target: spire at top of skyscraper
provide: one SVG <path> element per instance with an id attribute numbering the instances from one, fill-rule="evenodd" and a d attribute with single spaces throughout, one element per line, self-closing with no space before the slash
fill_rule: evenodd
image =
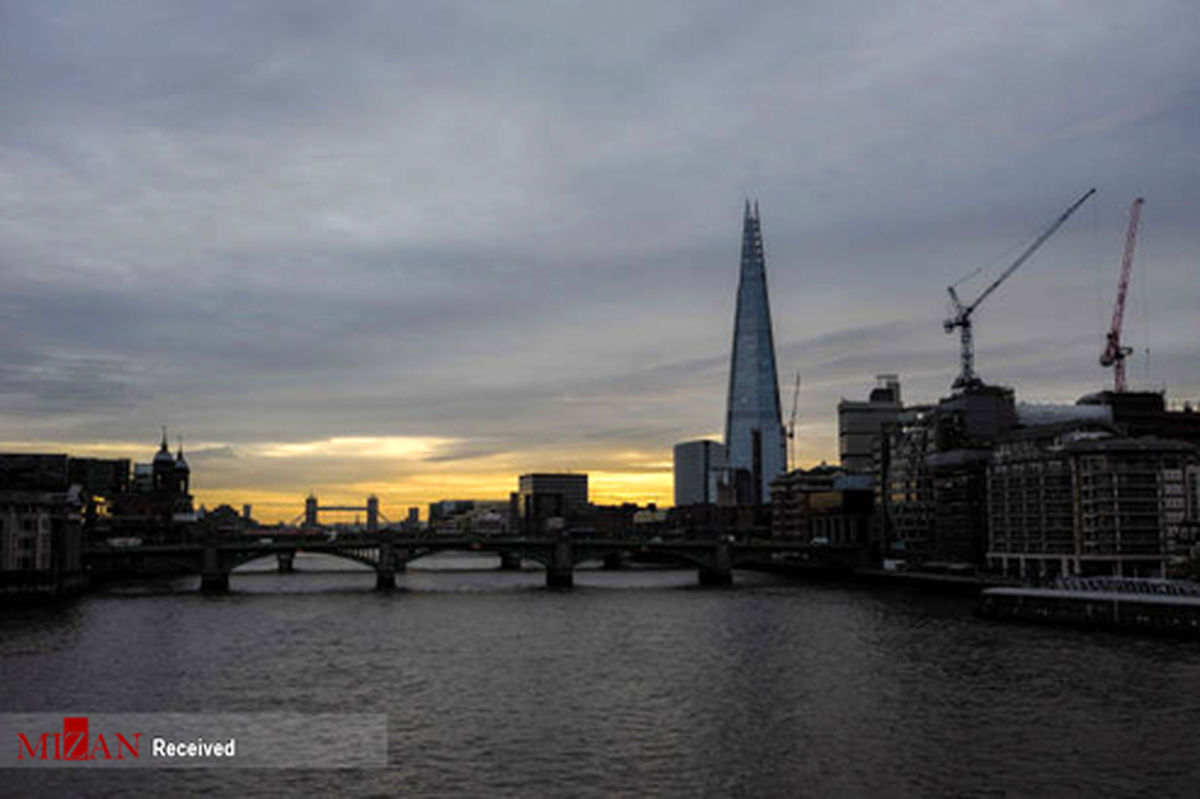
<path id="1" fill-rule="evenodd" d="M 786 468 L 786 441 L 782 425 L 773 337 L 766 282 L 765 261 L 758 204 L 754 202 L 753 213 L 746 199 L 740 268 L 727 405 L 726 441 L 728 466 L 746 471 L 752 475 L 754 499 L 759 502 L 769 501 L 770 482 Z"/>

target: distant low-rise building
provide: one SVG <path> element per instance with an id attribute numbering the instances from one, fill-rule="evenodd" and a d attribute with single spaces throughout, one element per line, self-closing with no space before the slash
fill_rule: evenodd
<path id="1" fill-rule="evenodd" d="M 64 491 L 0 490 L 0 597 L 27 596 L 57 596 L 76 592 L 83 587 L 85 580 L 81 558 L 83 543 L 82 516 L 84 505 L 81 489 L 77 486 Z"/>
<path id="2" fill-rule="evenodd" d="M 509 502 L 501 500 L 442 500 L 429 505 L 429 530 L 436 533 L 456 535 L 474 533 L 489 535 L 502 535 L 509 531 Z"/>
<path id="3" fill-rule="evenodd" d="M 871 544 L 874 521 L 874 491 L 870 476 L 851 474 L 838 467 L 822 465 L 808 470 L 795 470 L 776 479 L 772 486 L 772 537 L 844 548 L 866 548 Z"/>
<path id="4" fill-rule="evenodd" d="M 109 518 L 112 501 L 129 491 L 129 461 L 125 459 L 76 458 L 65 454 L 23 453 L 2 453 L 0 457 L 0 492 L 18 491 L 47 496 L 65 495 L 73 487 L 82 505 L 82 523 L 86 534 L 106 524 Z"/>

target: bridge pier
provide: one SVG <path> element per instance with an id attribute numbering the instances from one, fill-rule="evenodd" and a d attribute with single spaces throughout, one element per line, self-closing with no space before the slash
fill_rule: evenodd
<path id="1" fill-rule="evenodd" d="M 295 551 L 277 552 L 277 566 L 279 574 L 289 574 L 295 571 L 294 565 Z"/>
<path id="2" fill-rule="evenodd" d="M 229 585 L 229 571 L 222 567 L 220 553 L 216 546 L 210 543 L 204 547 L 202 558 L 201 582 L 200 589 L 202 593 L 212 594 L 228 593 Z"/>
<path id="3" fill-rule="evenodd" d="M 220 594 L 227 593 L 229 589 L 229 577 L 228 573 L 204 573 L 201 577 L 200 593 L 209 594 Z"/>
<path id="4" fill-rule="evenodd" d="M 699 582 L 701 586 L 712 587 L 731 586 L 733 582 L 732 565 L 732 549 L 729 543 L 725 541 L 720 541 L 714 547 L 712 563 L 701 567 L 699 571 Z"/>
<path id="5" fill-rule="evenodd" d="M 376 591 L 387 592 L 395 591 L 396 585 L 396 553 L 390 540 L 384 539 L 379 546 L 379 557 L 376 569 Z"/>
<path id="6" fill-rule="evenodd" d="M 622 551 L 608 553 L 604 558 L 602 567 L 606 570 L 618 570 L 626 568 L 629 562 L 629 553 Z"/>
<path id="7" fill-rule="evenodd" d="M 571 543 L 569 539 L 560 539 L 555 544 L 551 558 L 546 571 L 546 583 L 548 588 L 569 588 L 573 586 L 574 563 Z"/>
<path id="8" fill-rule="evenodd" d="M 706 568 L 699 569 L 699 585 L 707 587 L 718 587 L 731 586 L 733 583 L 732 571 L 723 571 Z"/>
<path id="9" fill-rule="evenodd" d="M 520 554 L 510 551 L 502 551 L 499 553 L 500 561 L 500 570 L 512 571 L 521 570 L 522 560 Z"/>

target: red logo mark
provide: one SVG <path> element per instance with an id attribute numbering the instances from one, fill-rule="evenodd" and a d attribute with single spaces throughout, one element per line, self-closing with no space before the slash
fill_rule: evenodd
<path id="1" fill-rule="evenodd" d="M 64 717 L 62 732 L 43 733 L 31 742 L 26 733 L 17 733 L 18 743 L 18 760 L 92 761 L 99 760 L 125 760 L 127 754 L 134 759 L 138 759 L 141 733 L 132 733 L 133 743 L 123 733 L 113 733 L 108 740 L 103 733 L 97 733 L 93 738 L 89 731 L 89 717 Z M 115 749 L 110 748 L 110 739 Z"/>

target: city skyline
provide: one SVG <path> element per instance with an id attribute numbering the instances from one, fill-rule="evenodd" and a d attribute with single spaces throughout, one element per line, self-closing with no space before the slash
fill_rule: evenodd
<path id="1" fill-rule="evenodd" d="M 1129 203 L 1146 196 L 1126 322 L 1132 387 L 1166 384 L 1170 398 L 1196 399 L 1197 207 L 1200 80 L 1193 69 L 1200 10 L 1159 3 L 1133 16 L 1083 5 L 960 10 L 930 31 L 921 7 L 863 4 L 842 16 L 784 4 L 748 11 L 728 5 L 552 11 L 409 6 L 403 9 L 54 8 L 6 4 L 0 42 L 6 61 L 0 139 L 0 448 L 149 460 L 162 423 L 184 436 L 198 504 L 251 502 L 267 521 L 296 516 L 309 490 L 335 501 L 378 494 L 388 512 L 444 498 L 507 496 L 523 471 L 587 471 L 595 501 L 670 501 L 672 444 L 721 434 L 738 263 L 738 213 L 746 196 L 759 197 L 768 230 L 777 359 L 785 384 L 802 372 L 797 452 L 801 466 L 836 458 L 836 400 L 864 398 L 878 372 L 899 373 L 911 403 L 945 396 L 957 371 L 957 339 L 942 332 L 948 286 L 979 267 L 992 277 L 1074 195 L 1095 184 L 1101 192 L 981 309 L 976 324 L 977 370 L 984 381 L 1014 386 L 1019 400 L 1069 402 L 1112 381 L 1098 363 L 1116 285 Z"/>

